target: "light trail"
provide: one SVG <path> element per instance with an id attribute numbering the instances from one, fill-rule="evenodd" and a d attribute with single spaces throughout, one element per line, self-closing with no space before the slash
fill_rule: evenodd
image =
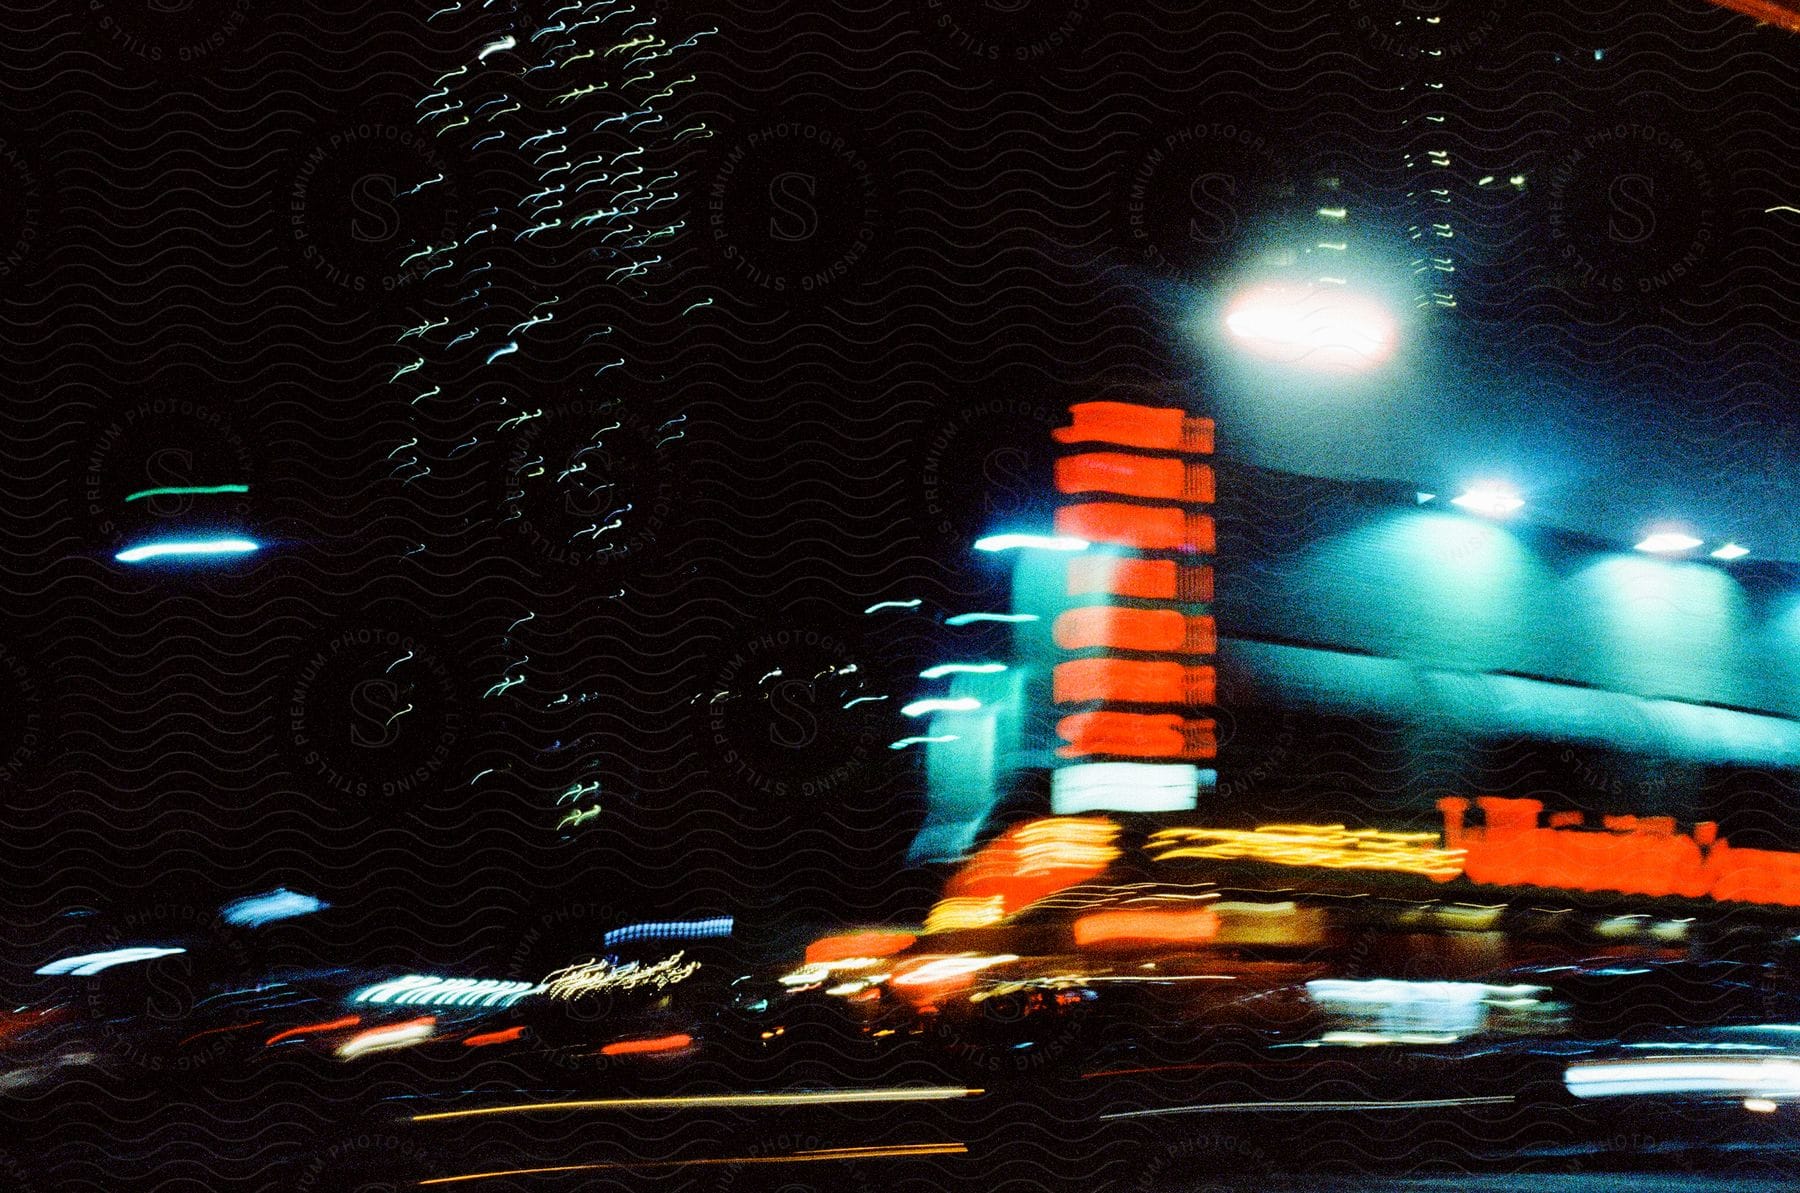
<path id="1" fill-rule="evenodd" d="M 219 556 L 248 554 L 259 549 L 259 544 L 247 539 L 228 538 L 208 540 L 170 540 L 147 543 L 120 551 L 114 556 L 117 561 L 125 563 L 136 563 L 163 557 Z"/>
<path id="2" fill-rule="evenodd" d="M 778 1156 L 747 1156 L 704 1158 L 685 1160 L 631 1162 L 607 1162 L 497 1171 L 428 1179 L 420 1182 L 421 1186 L 454 1183 L 508 1176 L 539 1175 L 583 1171 L 668 1168 L 672 1167 L 793 1163 L 968 1154 L 966 1145 L 957 1142 L 902 1145 L 878 1145 L 817 1150 Z"/>
<path id="3" fill-rule="evenodd" d="M 1280 1102 L 1240 1102 L 1212 1103 L 1109 1113 L 1102 1115 L 1101 1119 L 1122 1119 L 1188 1113 L 1247 1112 L 1304 1110 L 1345 1110 L 1442 1108 L 1464 1106 L 1510 1104 L 1517 1100 L 1512 1094 L 1455 1098 L 1403 1100 L 1327 1100 Z"/>
<path id="4" fill-rule="evenodd" d="M 738 1107 L 782 1107 L 868 1103 L 890 1103 L 949 1100 L 983 1095 L 986 1089 L 969 1087 L 923 1086 L 875 1089 L 818 1090 L 787 1093 L 697 1095 L 577 1100 L 487 1107 L 433 1112 L 411 1116 L 413 1122 L 439 1121 L 484 1116 L 574 1110 L 632 1109 L 704 1109 Z"/>
<path id="5" fill-rule="evenodd" d="M 250 486 L 241 484 L 227 484 L 208 486 L 176 486 L 152 488 L 138 491 L 127 495 L 124 499 L 126 503 L 145 498 L 168 495 L 204 495 L 230 493 L 247 493 Z"/>

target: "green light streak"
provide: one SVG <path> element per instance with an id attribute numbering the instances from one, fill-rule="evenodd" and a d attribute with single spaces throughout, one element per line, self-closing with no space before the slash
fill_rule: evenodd
<path id="1" fill-rule="evenodd" d="M 234 484 L 209 486 L 180 486 L 152 488 L 131 493 L 123 499 L 127 503 L 143 498 L 168 495 L 202 495 L 228 493 L 247 493 L 249 489 L 248 485 Z"/>

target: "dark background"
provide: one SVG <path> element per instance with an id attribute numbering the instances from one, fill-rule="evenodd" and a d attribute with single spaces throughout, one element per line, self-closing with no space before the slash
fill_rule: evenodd
<path id="1" fill-rule="evenodd" d="M 282 882 L 354 908 L 366 949 L 416 939 L 483 972 L 512 965 L 522 935 L 572 907 L 606 927 L 641 913 L 866 919 L 918 915 L 936 879 L 901 867 L 924 801 L 896 708 L 946 642 L 942 614 L 1000 606 L 1005 578 L 968 556 L 970 537 L 1047 510 L 1048 433 L 1074 399 L 1145 393 L 1218 413 L 1222 456 L 1287 472 L 1422 482 L 1503 465 L 1523 472 L 1535 517 L 1583 533 L 1624 540 L 1650 515 L 1705 516 L 1774 558 L 1800 558 L 1791 509 L 1798 217 L 1763 210 L 1796 199 L 1794 37 L 1693 0 L 1604 6 L 1386 2 L 1181 8 L 1055 0 L 845 5 L 639 5 L 675 40 L 716 27 L 672 62 L 695 79 L 672 111 L 713 131 L 673 149 L 686 228 L 637 283 L 583 292 L 625 365 L 600 380 L 519 390 L 544 421 L 479 443 L 421 483 L 394 472 L 391 449 L 418 435 L 445 448 L 463 439 L 464 407 L 409 408 L 394 337 L 435 309 L 425 286 L 384 287 L 412 242 L 465 223 L 517 180 L 450 147 L 332 146 L 345 129 L 414 126 L 417 99 L 481 41 L 478 10 L 426 19 L 439 5 L 85 0 L 8 10 L 0 51 L 0 319 L 4 320 L 0 725 L 9 916 L 21 928 L 69 907 L 198 909 Z M 1192 350 L 1185 315 L 1336 177 L 1370 250 L 1402 256 L 1418 207 L 1404 155 L 1443 145 L 1457 160 L 1458 308 L 1409 325 L 1404 382 L 1341 403 L 1287 405 Z M 618 419 L 608 464 L 632 511 L 627 550 L 592 558 L 557 549 L 598 511 L 545 500 L 510 521 L 509 471 Z M 265 545 L 251 561 L 201 569 L 130 569 L 111 554 L 143 533 L 211 523 L 241 527 Z M 1689 146 L 1606 166 L 1650 181 L 1640 195 L 1597 194 L 1571 156 L 1617 121 L 1645 122 Z M 139 487 L 249 482 L 248 497 L 122 504 Z M 1411 30 L 1432 14 L 1454 28 L 1449 70 L 1421 60 Z M 441 169 L 452 178 L 432 206 L 397 202 L 397 180 Z M 559 793 L 595 781 L 602 813 L 567 831 Z M 1393 743 L 1348 733 L 1353 765 L 1376 765 Z M 1471 177 L 1517 173 L 1528 184 L 1490 198 Z M 916 599 L 918 610 L 863 614 L 876 601 Z"/>

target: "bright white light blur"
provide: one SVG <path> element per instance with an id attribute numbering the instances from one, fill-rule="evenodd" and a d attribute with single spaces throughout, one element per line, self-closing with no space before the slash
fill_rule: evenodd
<path id="1" fill-rule="evenodd" d="M 337 1053 L 340 1057 L 349 1058 L 364 1054 L 409 1046 L 433 1035 L 435 1027 L 434 1020 L 423 1019 L 365 1031 L 353 1037 L 338 1048 Z"/>
<path id="2" fill-rule="evenodd" d="M 1648 1057 L 1642 1059 L 1582 1062 L 1568 1066 L 1563 1083 L 1575 1097 L 1590 1098 L 1637 1095 L 1704 1094 L 1762 1097 L 1800 1095 L 1800 1064 L 1792 1059 L 1761 1058 L 1677 1059 L 1665 1057 Z"/>
<path id="3" fill-rule="evenodd" d="M 1748 549 L 1735 543 L 1727 543 L 1710 553 L 1712 558 L 1724 561 L 1734 560 L 1750 554 Z"/>
<path id="4" fill-rule="evenodd" d="M 441 1005 L 490 1007 L 508 1007 L 526 995 L 541 992 L 543 986 L 529 982 L 492 979 L 468 979 L 413 974 L 364 988 L 353 996 L 351 1002 L 404 1005 Z"/>
<path id="5" fill-rule="evenodd" d="M 1192 810 L 1197 807 L 1200 770 L 1191 764 L 1090 763 L 1062 767 L 1052 772 L 1052 813 L 1062 815 L 1104 810 L 1146 813 Z"/>
<path id="6" fill-rule="evenodd" d="M 221 914 L 224 921 L 231 924 L 252 927 L 316 912 L 330 906 L 316 897 L 289 891 L 285 888 L 277 888 L 267 894 L 247 897 L 227 903 L 222 909 Z"/>
<path id="7" fill-rule="evenodd" d="M 1497 485 L 1479 485 L 1452 499 L 1452 504 L 1473 513 L 1491 517 L 1502 517 L 1519 509 L 1525 503 L 1514 492 Z"/>
<path id="8" fill-rule="evenodd" d="M 987 968 L 1020 960 L 1016 954 L 998 954 L 985 956 L 969 955 L 935 958 L 893 978 L 892 983 L 898 986 L 932 985 L 951 981 Z"/>
<path id="9" fill-rule="evenodd" d="M 1014 533 L 987 536 L 976 541 L 973 548 L 986 552 L 995 552 L 1012 549 L 1037 549 L 1070 552 L 1086 550 L 1090 544 L 1085 540 L 1069 536 L 1051 536 Z"/>
<path id="10" fill-rule="evenodd" d="M 913 702 L 901 708 L 902 714 L 909 717 L 916 717 L 930 713 L 942 711 L 973 711 L 982 708 L 980 700 L 970 697 L 940 698 L 925 699 Z"/>
<path id="11" fill-rule="evenodd" d="M 1743 1105 L 1745 1110 L 1761 1113 L 1773 1113 L 1779 1109 L 1778 1103 L 1772 1100 L 1760 1098 L 1749 1098 L 1744 1100 Z"/>
<path id="12" fill-rule="evenodd" d="M 1660 532 L 1648 536 L 1634 546 L 1636 550 L 1652 553 L 1677 553 L 1690 550 L 1701 545 L 1701 540 L 1680 532 Z"/>
<path id="13" fill-rule="evenodd" d="M 959 673 L 984 674 L 996 674 L 1009 670 L 1005 664 L 995 663 L 947 663 L 933 666 L 921 672 L 920 677 L 926 679 L 933 679 Z"/>
<path id="14" fill-rule="evenodd" d="M 1230 301 L 1223 318 L 1227 331 L 1246 350 L 1264 359 L 1329 372 L 1361 372 L 1378 366 L 1393 356 L 1398 332 L 1392 315 L 1374 300 L 1340 288 L 1316 283 L 1270 282 L 1253 286 Z"/>
<path id="15" fill-rule="evenodd" d="M 130 947 L 106 952 L 68 957 L 50 963 L 34 971 L 39 975 L 91 976 L 116 965 L 139 962 L 186 952 L 184 947 Z"/>
<path id="16" fill-rule="evenodd" d="M 148 543 L 117 552 L 114 559 L 126 563 L 135 563 L 163 557 L 197 557 L 246 554 L 258 550 L 259 545 L 251 540 L 239 538 L 223 538 L 204 540 L 174 540 Z"/>

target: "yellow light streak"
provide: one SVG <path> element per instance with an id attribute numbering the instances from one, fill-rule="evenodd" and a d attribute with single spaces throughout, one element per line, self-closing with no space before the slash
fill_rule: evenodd
<path id="1" fill-rule="evenodd" d="M 498 1106 L 435 1112 L 411 1116 L 410 1122 L 425 1122 L 483 1116 L 569 1110 L 606 1109 L 694 1109 L 736 1107 L 775 1107 L 879 1102 L 902 1102 L 944 1100 L 983 1095 L 983 1088 L 919 1086 L 911 1087 L 809 1091 L 789 1093 L 698 1095 L 578 1100 Z"/>
<path id="2" fill-rule="evenodd" d="M 967 1154 L 967 1145 L 956 1142 L 903 1145 L 880 1145 L 813 1150 L 777 1156 L 745 1156 L 638 1162 L 604 1162 L 505 1170 L 427 1179 L 419 1182 L 421 1187 L 511 1176 L 540 1175 L 582 1171 L 667 1168 L 688 1166 L 792 1163 Z"/>
<path id="3" fill-rule="evenodd" d="M 1446 880 L 1462 873 L 1465 850 L 1439 848 L 1436 832 L 1393 832 L 1376 829 L 1349 829 L 1342 825 L 1277 824 L 1246 831 L 1217 828 L 1169 828 L 1154 833 L 1146 845 L 1157 862 L 1184 858 L 1257 861 L 1293 866 L 1416 873 Z"/>

